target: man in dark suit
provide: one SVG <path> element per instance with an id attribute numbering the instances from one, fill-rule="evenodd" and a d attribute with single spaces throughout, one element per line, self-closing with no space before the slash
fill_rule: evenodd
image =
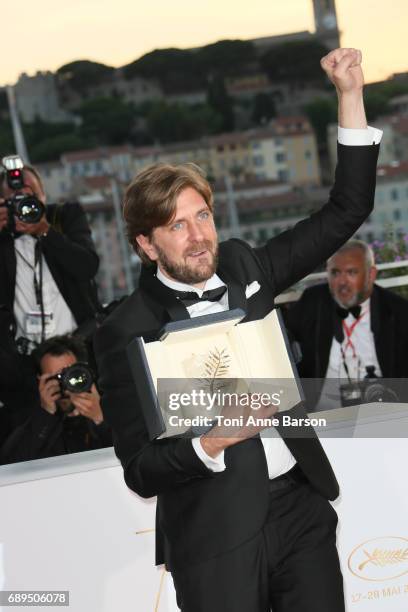
<path id="1" fill-rule="evenodd" d="M 17 352 L 17 347 L 28 355 L 36 344 L 49 337 L 58 334 L 70 333 L 94 315 L 97 308 L 97 300 L 94 279 L 98 269 L 99 260 L 95 250 L 85 212 L 78 203 L 52 204 L 46 205 L 44 214 L 37 223 L 26 223 L 16 220 L 14 229 L 10 230 L 8 222 L 8 210 L 3 204 L 16 193 L 7 184 L 5 171 L 0 176 L 0 322 L 2 334 L 0 356 L 7 361 L 7 352 L 12 348 L 11 360 L 19 362 L 18 371 L 7 380 L 1 379 L 1 398 L 12 413 L 15 424 L 22 422 L 28 413 L 23 406 L 31 404 L 32 394 L 36 392 L 36 380 L 30 359 L 20 358 Z M 45 206 L 46 196 L 41 177 L 34 167 L 24 167 L 23 172 L 24 186 L 18 193 L 36 196 Z"/>
<path id="2" fill-rule="evenodd" d="M 208 183 L 195 167 L 158 165 L 148 168 L 137 175 L 126 192 L 124 211 L 129 240 L 144 261 L 138 290 L 122 303 L 97 332 L 95 352 L 98 360 L 103 412 L 113 431 L 115 450 L 123 465 L 126 485 L 143 497 L 157 496 L 156 561 L 171 571 L 176 588 L 178 603 L 183 612 L 266 612 L 272 606 L 274 612 L 344 612 L 341 572 L 335 542 L 337 515 L 327 500 L 338 497 L 338 484 L 317 437 L 310 430 L 308 438 L 261 439 L 255 430 L 241 429 L 229 438 L 220 426 L 192 440 L 185 437 L 150 441 L 143 417 L 138 387 L 133 380 L 126 353 L 127 344 L 137 336 L 152 341 L 166 322 L 241 307 L 246 313 L 244 322 L 263 318 L 273 308 L 276 295 L 317 267 L 351 236 L 372 210 L 378 149 L 373 143 L 373 134 L 366 124 L 362 96 L 361 54 L 354 50 L 336 50 L 321 60 L 324 69 L 336 85 L 340 101 L 340 124 L 348 131 L 368 139 L 365 146 L 340 145 L 336 180 L 328 202 L 321 210 L 257 250 L 237 239 L 218 244 L 213 219 L 213 198 Z M 189 291 L 194 296 L 183 303 L 181 292 Z M 300 406 L 295 414 L 305 415 Z"/>
<path id="3" fill-rule="evenodd" d="M 389 379 L 402 379 L 408 377 L 408 302 L 400 296 L 375 284 L 377 271 L 372 250 L 366 243 L 358 240 L 350 240 L 327 261 L 328 284 L 319 285 L 306 290 L 299 301 L 286 314 L 286 323 L 295 340 L 299 342 L 303 358 L 298 366 L 300 376 L 313 381 L 305 387 L 311 391 L 308 398 L 309 410 L 323 410 L 341 405 L 339 379 L 345 383 L 349 380 L 361 380 L 368 374 Z"/>

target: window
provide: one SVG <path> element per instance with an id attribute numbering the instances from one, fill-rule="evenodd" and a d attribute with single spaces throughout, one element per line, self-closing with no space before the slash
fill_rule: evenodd
<path id="1" fill-rule="evenodd" d="M 260 167 L 264 166 L 264 157 L 261 155 L 257 155 L 253 157 L 253 162 L 255 167 Z"/>
<path id="2" fill-rule="evenodd" d="M 288 179 L 288 174 L 287 170 L 279 170 L 278 173 L 278 179 L 283 182 L 287 181 Z"/>
<path id="3" fill-rule="evenodd" d="M 401 211 L 399 209 L 395 209 L 393 212 L 393 220 L 396 221 L 400 221 L 401 219 Z"/>
<path id="4" fill-rule="evenodd" d="M 393 188 L 390 193 L 391 199 L 391 200 L 396 201 L 400 200 L 399 199 L 399 194 L 397 189 L 395 188 Z"/>
<path id="5" fill-rule="evenodd" d="M 312 154 L 310 150 L 306 150 L 305 153 L 305 157 L 306 159 L 310 159 L 312 158 Z"/>
<path id="6" fill-rule="evenodd" d="M 277 163 L 281 163 L 285 161 L 286 161 L 286 156 L 284 152 L 277 152 L 275 158 Z"/>

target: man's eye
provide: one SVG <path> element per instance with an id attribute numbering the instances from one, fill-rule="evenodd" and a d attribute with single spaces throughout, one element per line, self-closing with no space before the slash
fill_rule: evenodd
<path id="1" fill-rule="evenodd" d="M 182 227 L 183 226 L 181 222 L 177 223 L 175 223 L 172 227 L 171 229 L 175 231 L 180 230 Z"/>
<path id="2" fill-rule="evenodd" d="M 200 219 L 208 219 L 209 217 L 210 216 L 208 211 L 204 211 L 200 213 L 199 216 Z"/>

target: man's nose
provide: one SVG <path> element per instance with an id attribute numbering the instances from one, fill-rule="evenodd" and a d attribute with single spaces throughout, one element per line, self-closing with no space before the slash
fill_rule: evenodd
<path id="1" fill-rule="evenodd" d="M 194 222 L 189 225 L 189 237 L 190 241 L 197 242 L 202 241 L 204 238 L 203 230 L 199 223 Z"/>
<path id="2" fill-rule="evenodd" d="M 346 272 L 342 272 L 338 274 L 337 279 L 338 283 L 342 285 L 347 284 L 348 284 L 348 275 Z"/>

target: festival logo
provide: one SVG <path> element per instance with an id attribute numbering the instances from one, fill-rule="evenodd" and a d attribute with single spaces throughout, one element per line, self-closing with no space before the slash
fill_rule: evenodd
<path id="1" fill-rule="evenodd" d="M 381 581 L 394 579 L 402 576 L 408 573 L 408 539 L 400 537 L 391 536 L 373 539 L 362 543 L 353 550 L 348 559 L 348 566 L 351 572 L 359 578 L 369 581 Z"/>

